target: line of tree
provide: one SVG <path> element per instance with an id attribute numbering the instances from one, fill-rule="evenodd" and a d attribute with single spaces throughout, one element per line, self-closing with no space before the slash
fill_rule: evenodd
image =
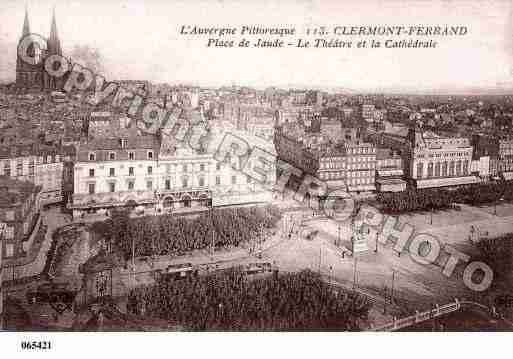
<path id="1" fill-rule="evenodd" d="M 180 256 L 192 251 L 211 247 L 218 248 L 237 247 L 244 243 L 257 239 L 263 238 L 267 231 L 273 228 L 281 217 L 279 209 L 273 206 L 265 207 L 248 207 L 216 209 L 190 217 L 169 215 L 134 218 L 130 218 L 127 211 L 113 211 L 110 218 L 102 222 L 97 222 L 92 225 L 93 231 L 101 235 L 127 260 L 131 258 L 133 249 L 136 257 L 156 255 Z"/>
<path id="2" fill-rule="evenodd" d="M 161 279 L 155 285 L 136 288 L 129 293 L 127 307 L 130 313 L 148 317 L 175 321 L 185 326 L 188 330 L 245 331 L 346 330 L 358 330 L 358 319 L 366 319 L 371 305 L 367 298 L 356 293 L 337 291 L 321 279 L 320 275 L 308 270 L 291 274 L 276 274 L 251 280 L 240 271 L 233 270 L 220 274 L 192 277 L 182 280 Z"/>
<path id="3" fill-rule="evenodd" d="M 500 182 L 473 184 L 456 189 L 434 188 L 417 190 L 412 188 L 402 192 L 393 192 L 378 193 L 377 200 L 381 205 L 383 210 L 387 213 L 397 214 L 406 212 L 452 208 L 456 202 L 471 205 L 479 205 L 495 203 L 500 200 L 513 201 L 513 181 L 502 181 Z"/>

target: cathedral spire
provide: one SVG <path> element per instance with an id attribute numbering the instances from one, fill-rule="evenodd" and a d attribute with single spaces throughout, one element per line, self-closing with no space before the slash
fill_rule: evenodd
<path id="1" fill-rule="evenodd" d="M 25 15 L 23 27 L 22 36 L 23 37 L 28 36 L 26 35 L 30 34 L 30 29 L 28 15 L 28 10 L 26 5 L 25 10 Z"/>
<path id="2" fill-rule="evenodd" d="M 58 35 L 56 21 L 55 11 L 55 7 L 54 6 L 53 10 L 51 27 L 50 36 L 48 40 L 48 50 L 50 54 L 55 54 L 62 55 L 62 53 L 60 41 Z"/>

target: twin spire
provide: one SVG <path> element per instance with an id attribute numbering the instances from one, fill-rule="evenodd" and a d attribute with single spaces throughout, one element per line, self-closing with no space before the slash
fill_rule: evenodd
<path id="1" fill-rule="evenodd" d="M 28 10 L 26 6 L 25 11 L 25 15 L 23 27 L 22 37 L 24 37 L 29 34 L 30 34 L 30 29 L 28 15 Z"/>
<path id="2" fill-rule="evenodd" d="M 51 26 L 50 35 L 47 42 L 48 50 L 49 54 L 55 54 L 62 55 L 62 51 L 57 29 L 55 11 L 55 6 L 53 10 Z M 30 34 L 30 28 L 28 14 L 28 10 L 26 6 L 25 11 L 25 15 L 22 33 L 22 38 Z"/>

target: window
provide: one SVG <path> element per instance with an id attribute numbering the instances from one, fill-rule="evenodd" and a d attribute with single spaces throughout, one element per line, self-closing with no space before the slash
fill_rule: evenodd
<path id="1" fill-rule="evenodd" d="M 435 177 L 440 177 L 440 163 L 436 163 L 435 166 Z"/>
<path id="2" fill-rule="evenodd" d="M 115 168 L 109 168 L 109 176 L 111 177 L 115 176 Z"/>
<path id="3" fill-rule="evenodd" d="M 236 184 L 236 177 L 237 176 L 233 175 L 232 174 L 231 181 L 232 184 Z"/>
<path id="4" fill-rule="evenodd" d="M 427 173 L 428 178 L 434 177 L 433 176 L 433 163 L 430 162 L 428 165 L 428 175 Z"/>
<path id="5" fill-rule="evenodd" d="M 129 167 L 129 176 L 134 176 L 134 167 Z"/>
<path id="6" fill-rule="evenodd" d="M 216 181 L 215 179 L 216 185 L 221 185 L 221 180 L 220 176 L 216 176 Z"/>
<path id="7" fill-rule="evenodd" d="M 248 184 L 252 183 L 252 180 L 250 176 L 248 174 L 246 177 L 246 181 Z"/>
<path id="8" fill-rule="evenodd" d="M 114 182 L 110 182 L 109 185 L 109 192 L 115 192 L 115 184 Z"/>
<path id="9" fill-rule="evenodd" d="M 134 152 L 129 152 L 128 154 L 129 160 L 134 160 L 135 157 Z"/>
<path id="10" fill-rule="evenodd" d="M 153 151 L 148 151 L 147 156 L 148 159 L 153 159 Z"/>
<path id="11" fill-rule="evenodd" d="M 151 181 L 147 181 L 146 186 L 148 190 L 152 190 L 153 188 L 153 182 Z"/>
<path id="12" fill-rule="evenodd" d="M 89 177 L 94 177 L 95 175 L 95 170 L 93 169 L 89 169 Z"/>
<path id="13" fill-rule="evenodd" d="M 445 177 L 447 176 L 448 169 L 448 165 L 447 162 L 443 162 L 442 169 L 442 176 Z"/>
<path id="14" fill-rule="evenodd" d="M 21 162 L 17 162 L 16 169 L 16 175 L 18 176 L 22 176 L 23 174 L 23 163 Z"/>
<path id="15" fill-rule="evenodd" d="M 205 171 L 205 165 L 204 164 L 200 164 L 200 170 L 201 172 Z"/>
<path id="16" fill-rule="evenodd" d="M 152 166 L 148 166 L 147 168 L 147 172 L 150 176 L 153 172 L 153 170 Z"/>
<path id="17" fill-rule="evenodd" d="M 29 174 L 30 176 L 34 176 L 34 171 L 35 165 L 34 160 L 31 160 L 29 163 Z"/>
<path id="18" fill-rule="evenodd" d="M 187 172 L 187 165 L 185 164 L 183 165 L 182 166 L 182 172 Z"/>
<path id="19" fill-rule="evenodd" d="M 110 152 L 109 155 L 109 160 L 115 160 L 115 154 L 114 152 Z"/>
<path id="20" fill-rule="evenodd" d="M 458 160 L 456 163 L 456 175 L 459 176 L 461 175 L 461 160 Z"/>
<path id="21" fill-rule="evenodd" d="M 128 190 L 133 190 L 134 188 L 134 181 L 129 181 L 128 184 Z"/>
<path id="22" fill-rule="evenodd" d="M 5 229 L 4 234 L 4 238 L 8 240 L 14 238 L 14 227 L 12 226 L 6 226 Z"/>
<path id="23" fill-rule="evenodd" d="M 91 161 L 95 161 L 96 158 L 95 153 L 89 153 L 89 160 Z"/>
<path id="24" fill-rule="evenodd" d="M 13 257 L 14 255 L 14 244 L 8 243 L 5 244 L 5 249 L 6 257 Z"/>
<path id="25" fill-rule="evenodd" d="M 95 192 L 95 185 L 96 184 L 92 183 L 88 185 L 88 188 L 89 194 L 94 194 Z"/>
<path id="26" fill-rule="evenodd" d="M 423 163 L 418 163 L 417 166 L 417 178 L 422 178 L 423 174 Z"/>
<path id="27" fill-rule="evenodd" d="M 171 171 L 171 165 L 170 164 L 166 164 L 166 173 L 170 173 Z"/>
<path id="28" fill-rule="evenodd" d="M 5 176 L 9 176 L 10 178 L 11 174 L 11 170 L 10 163 L 11 162 L 8 161 L 4 162 L 4 174 Z"/>
<path id="29" fill-rule="evenodd" d="M 221 164 L 220 163 L 216 163 L 216 169 L 218 172 L 221 168 Z"/>
<path id="30" fill-rule="evenodd" d="M 171 183 L 170 179 L 166 179 L 165 182 L 165 188 L 166 190 L 170 190 L 171 188 Z"/>
<path id="31" fill-rule="evenodd" d="M 188 179 L 187 177 L 183 177 L 182 180 L 182 187 L 184 188 L 188 187 Z"/>
<path id="32" fill-rule="evenodd" d="M 200 177 L 199 180 L 199 187 L 204 187 L 205 183 L 204 178 Z"/>
<path id="33" fill-rule="evenodd" d="M 463 163 L 463 174 L 466 175 L 468 174 L 468 160 L 465 160 Z"/>

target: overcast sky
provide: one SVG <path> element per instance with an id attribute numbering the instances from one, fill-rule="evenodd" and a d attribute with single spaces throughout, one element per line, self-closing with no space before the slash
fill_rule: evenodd
<path id="1" fill-rule="evenodd" d="M 151 81 L 176 83 L 185 82 L 202 85 L 229 85 L 233 83 L 252 86 L 285 86 L 292 85 L 348 88 L 358 90 L 392 89 L 399 90 L 458 90 L 470 88 L 513 88 L 513 20 L 511 0 L 404 1 L 392 0 L 299 1 L 281 0 L 240 1 L 158 0 L 95 0 L 81 1 L 51 0 L 28 0 L 31 31 L 47 36 L 50 28 L 52 7 L 56 5 L 57 25 L 64 50 L 70 49 L 76 44 L 85 44 L 98 48 L 105 59 L 106 76 L 110 79 L 146 79 Z M 187 38 L 178 34 L 181 25 L 214 25 L 234 26 L 245 25 L 279 26 L 294 25 L 301 33 L 308 25 L 384 25 L 447 24 L 468 26 L 469 34 L 461 37 L 440 39 L 437 49 L 238 49 L 206 49 L 204 40 Z M 25 2 L 1 0 L 0 13 L 0 42 L 11 46 L 18 41 L 23 23 Z M 14 69 L 3 67 L 0 76 L 14 76 Z M 16 51 L 9 51 L 6 55 L 12 67 Z"/>

